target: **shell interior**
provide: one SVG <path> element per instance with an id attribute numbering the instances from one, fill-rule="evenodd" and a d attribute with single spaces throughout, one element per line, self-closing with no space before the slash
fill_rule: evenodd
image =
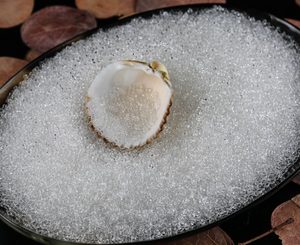
<path id="1" fill-rule="evenodd" d="M 120 61 L 111 64 L 102 69 L 90 86 L 88 90 L 88 99 L 86 105 L 92 126 L 98 134 L 109 142 L 122 148 L 134 148 L 142 146 L 156 137 L 161 130 L 169 111 L 172 95 L 172 89 L 169 82 L 164 75 L 165 73 L 155 69 L 146 63 L 137 61 Z"/>

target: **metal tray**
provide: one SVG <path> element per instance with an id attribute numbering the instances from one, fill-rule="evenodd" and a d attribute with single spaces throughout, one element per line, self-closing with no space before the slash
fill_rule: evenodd
<path id="1" fill-rule="evenodd" d="M 1 86 L 0 87 L 0 107 L 4 104 L 9 94 L 15 86 L 16 86 L 24 79 L 24 75 L 28 74 L 31 70 L 40 64 L 44 60 L 53 56 L 67 46 L 79 40 L 86 38 L 98 30 L 98 28 L 107 29 L 128 23 L 132 19 L 138 17 L 147 18 L 151 18 L 152 15 L 157 14 L 161 11 L 184 11 L 190 8 L 197 10 L 210 8 L 217 5 L 208 4 L 197 5 L 188 5 L 175 7 L 171 7 L 158 10 L 153 10 L 120 18 L 113 18 L 106 21 L 96 29 L 81 34 L 65 42 L 50 50 L 31 62 L 18 72 Z M 198 227 L 191 227 L 191 229 L 184 233 L 164 239 L 173 239 L 186 236 L 209 228 L 229 220 L 235 216 L 244 212 L 267 199 L 288 183 L 292 178 L 300 172 L 300 148 L 299 150 L 299 156 L 292 166 L 283 173 L 284 179 L 276 183 L 268 189 L 266 194 L 258 197 L 246 206 L 217 221 L 210 224 Z M 223 8 L 240 12 L 241 14 L 245 14 L 258 20 L 263 20 L 268 22 L 272 26 L 277 28 L 293 40 L 300 46 L 300 29 L 282 19 L 270 14 L 251 9 L 239 9 L 225 5 L 221 5 Z M 5 208 L 0 205 L 0 219 L 9 226 L 20 233 L 34 240 L 45 244 L 62 245 L 83 245 L 82 243 L 78 243 L 58 240 L 38 234 L 25 228 L 20 224 L 15 221 L 5 213 Z M 140 241 L 140 242 L 130 244 L 151 243 L 155 241 Z"/>

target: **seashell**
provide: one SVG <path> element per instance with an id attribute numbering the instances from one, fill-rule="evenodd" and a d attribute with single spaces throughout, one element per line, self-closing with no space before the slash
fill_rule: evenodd
<path id="1" fill-rule="evenodd" d="M 86 104 L 87 112 L 92 129 L 102 138 L 107 142 L 124 149 L 129 149 L 138 148 L 150 142 L 159 135 L 166 123 L 172 102 L 173 91 L 167 70 L 164 65 L 156 61 L 149 63 L 132 60 L 125 60 L 110 64 L 104 68 L 98 73 L 88 89 Z"/>

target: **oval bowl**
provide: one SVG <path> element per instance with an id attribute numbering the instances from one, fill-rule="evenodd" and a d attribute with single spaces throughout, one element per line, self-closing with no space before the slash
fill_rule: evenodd
<path id="1" fill-rule="evenodd" d="M 118 18 L 113 18 L 107 21 L 102 25 L 95 29 L 79 35 L 59 45 L 45 53 L 31 62 L 18 72 L 1 86 L 0 87 L 0 105 L 2 107 L 12 89 L 20 83 L 28 73 L 37 66 L 44 60 L 53 56 L 67 46 L 79 40 L 86 38 L 99 29 L 97 28 L 107 29 L 128 23 L 132 19 L 137 17 L 148 18 L 162 11 L 185 11 L 190 8 L 197 10 L 207 9 L 218 5 L 212 4 L 194 4 L 192 5 L 188 5 L 164 8 L 135 14 L 117 19 Z M 185 232 L 170 237 L 162 238 L 165 240 L 172 240 L 192 234 L 209 228 L 229 220 L 235 216 L 244 212 L 252 208 L 258 204 L 264 201 L 274 194 L 283 187 L 296 175 L 300 172 L 300 148 L 299 150 L 299 154 L 297 159 L 289 169 L 284 174 L 282 180 L 269 187 L 269 188 L 265 194 L 256 198 L 249 204 L 216 221 L 206 225 L 196 227 L 192 227 Z M 245 14 L 258 20 L 263 20 L 268 22 L 272 26 L 277 28 L 291 38 L 300 46 L 300 29 L 291 24 L 286 21 L 271 14 L 262 12 L 252 9 L 240 9 L 224 5 L 219 5 L 228 10 L 233 10 Z M 15 221 L 5 213 L 5 208 L 0 204 L 0 219 L 9 226 L 18 232 L 34 240 L 45 244 L 62 245 L 88 245 L 85 243 L 79 243 L 60 240 L 41 235 L 24 227 Z M 130 244 L 151 243 L 162 239 L 151 240 L 135 242 Z"/>

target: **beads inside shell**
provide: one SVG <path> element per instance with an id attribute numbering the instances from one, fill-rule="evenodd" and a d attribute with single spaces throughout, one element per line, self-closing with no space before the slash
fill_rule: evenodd
<path id="1" fill-rule="evenodd" d="M 129 149 L 138 148 L 150 142 L 159 135 L 165 124 L 171 107 L 173 90 L 170 81 L 168 73 L 164 65 L 156 61 L 149 63 L 138 61 L 127 60 L 120 61 L 110 64 L 99 72 L 89 87 L 86 102 L 86 107 L 90 123 L 94 131 L 107 142 L 124 149 Z"/>

